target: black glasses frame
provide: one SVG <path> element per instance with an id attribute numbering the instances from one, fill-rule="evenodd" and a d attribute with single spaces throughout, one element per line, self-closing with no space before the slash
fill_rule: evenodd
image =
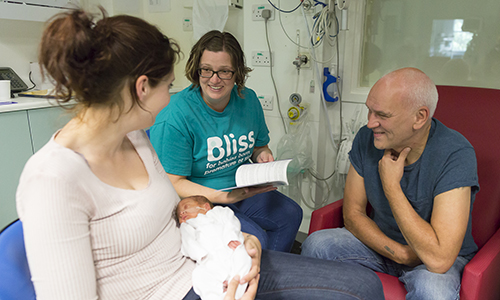
<path id="1" fill-rule="evenodd" d="M 208 69 L 199 68 L 198 71 L 199 76 L 205 78 L 212 78 L 214 75 L 215 74 L 217 75 L 219 79 L 224 80 L 229 80 L 233 78 L 235 73 L 235 71 L 223 70 L 215 71 Z M 227 78 L 221 78 L 219 74 L 219 72 L 229 72 L 231 73 L 231 77 Z M 210 71 L 212 72 L 210 76 L 202 76 L 202 70 Z"/>

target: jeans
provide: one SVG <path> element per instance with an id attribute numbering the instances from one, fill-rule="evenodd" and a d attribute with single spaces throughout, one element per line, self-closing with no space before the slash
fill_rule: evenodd
<path id="1" fill-rule="evenodd" d="M 260 277 L 256 300 L 323 300 L 327 299 L 344 300 L 364 299 L 369 300 L 384 300 L 382 284 L 374 272 L 364 267 L 338 262 L 328 261 L 281 252 L 262 250 Z M 200 298 L 191 290 L 182 300 L 196 300 Z"/>
<path id="2" fill-rule="evenodd" d="M 345 228 L 336 228 L 317 231 L 310 235 L 303 243 L 301 255 L 354 264 L 363 266 L 372 270 L 398 277 L 401 282 L 403 282 L 407 291 L 406 299 L 414 299 L 418 300 L 433 299 L 459 299 L 459 295 L 461 282 L 461 275 L 465 266 L 470 259 L 459 255 L 450 270 L 443 274 L 434 273 L 427 270 L 424 264 L 415 267 L 411 267 L 399 264 L 377 253 L 366 246 Z"/>
<path id="3" fill-rule="evenodd" d="M 242 231 L 256 236 L 264 249 L 286 252 L 290 251 L 295 240 L 300 225 L 302 221 L 302 208 L 293 200 L 278 191 L 273 191 L 256 195 L 236 203 L 227 205 L 234 211 L 235 215 L 240 221 Z"/>

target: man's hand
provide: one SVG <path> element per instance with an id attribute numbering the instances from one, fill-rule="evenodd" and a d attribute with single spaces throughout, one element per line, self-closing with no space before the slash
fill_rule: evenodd
<path id="1" fill-rule="evenodd" d="M 379 162 L 379 173 L 384 190 L 386 190 L 391 187 L 395 185 L 399 186 L 404 172 L 404 168 L 406 159 L 412 148 L 406 147 L 399 154 L 391 149 L 386 149 L 383 156 Z"/>
<path id="2" fill-rule="evenodd" d="M 403 256 L 399 258 L 402 260 L 394 260 L 397 262 L 401 264 L 406 265 L 411 267 L 415 267 L 423 263 L 410 246 L 406 245 L 401 245 Z"/>

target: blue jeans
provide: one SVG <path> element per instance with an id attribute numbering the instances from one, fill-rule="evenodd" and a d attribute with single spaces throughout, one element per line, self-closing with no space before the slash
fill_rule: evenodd
<path id="1" fill-rule="evenodd" d="M 398 277 L 400 281 L 404 283 L 407 293 L 406 299 L 414 299 L 418 300 L 433 299 L 459 299 L 459 294 L 461 282 L 461 275 L 465 266 L 471 258 L 459 256 L 448 272 L 441 274 L 431 272 L 422 264 L 414 268 L 399 264 L 385 257 L 380 255 L 366 246 L 345 228 L 337 228 L 317 231 L 312 234 L 303 242 L 301 255 L 318 258 L 361 265 L 372 270 Z"/>
<path id="2" fill-rule="evenodd" d="M 343 263 L 323 260 L 287 253 L 263 250 L 262 254 L 260 278 L 256 300 L 323 300 L 327 299 L 344 300 L 364 299 L 369 300 L 384 300 L 382 284 L 374 272 L 364 267 Z M 200 298 L 191 290 L 182 300 L 196 300 Z"/>
<path id="3" fill-rule="evenodd" d="M 261 243 L 263 249 L 274 250 L 276 251 L 289 252 L 294 242 L 300 225 L 302 221 L 302 208 L 293 200 L 277 191 L 272 191 L 247 198 L 237 203 L 226 205 L 234 211 L 235 215 L 240 221 L 242 231 L 256 236 Z"/>

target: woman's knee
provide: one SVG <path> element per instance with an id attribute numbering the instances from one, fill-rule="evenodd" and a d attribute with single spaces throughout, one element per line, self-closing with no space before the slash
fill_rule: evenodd
<path id="1" fill-rule="evenodd" d="M 257 224 L 249 218 L 245 216 L 238 212 L 234 214 L 239 218 L 241 225 L 241 231 L 256 236 L 260 243 L 261 243 L 262 249 L 267 249 L 268 243 L 268 236 L 265 230 L 264 230 Z"/>
<path id="2" fill-rule="evenodd" d="M 287 217 L 287 222 L 292 222 L 298 224 L 299 226 L 302 221 L 303 215 L 303 211 L 301 207 L 297 202 L 283 194 L 279 192 L 275 191 L 271 193 L 273 193 L 273 197 L 276 197 L 279 203 L 279 210 L 283 215 Z"/>

